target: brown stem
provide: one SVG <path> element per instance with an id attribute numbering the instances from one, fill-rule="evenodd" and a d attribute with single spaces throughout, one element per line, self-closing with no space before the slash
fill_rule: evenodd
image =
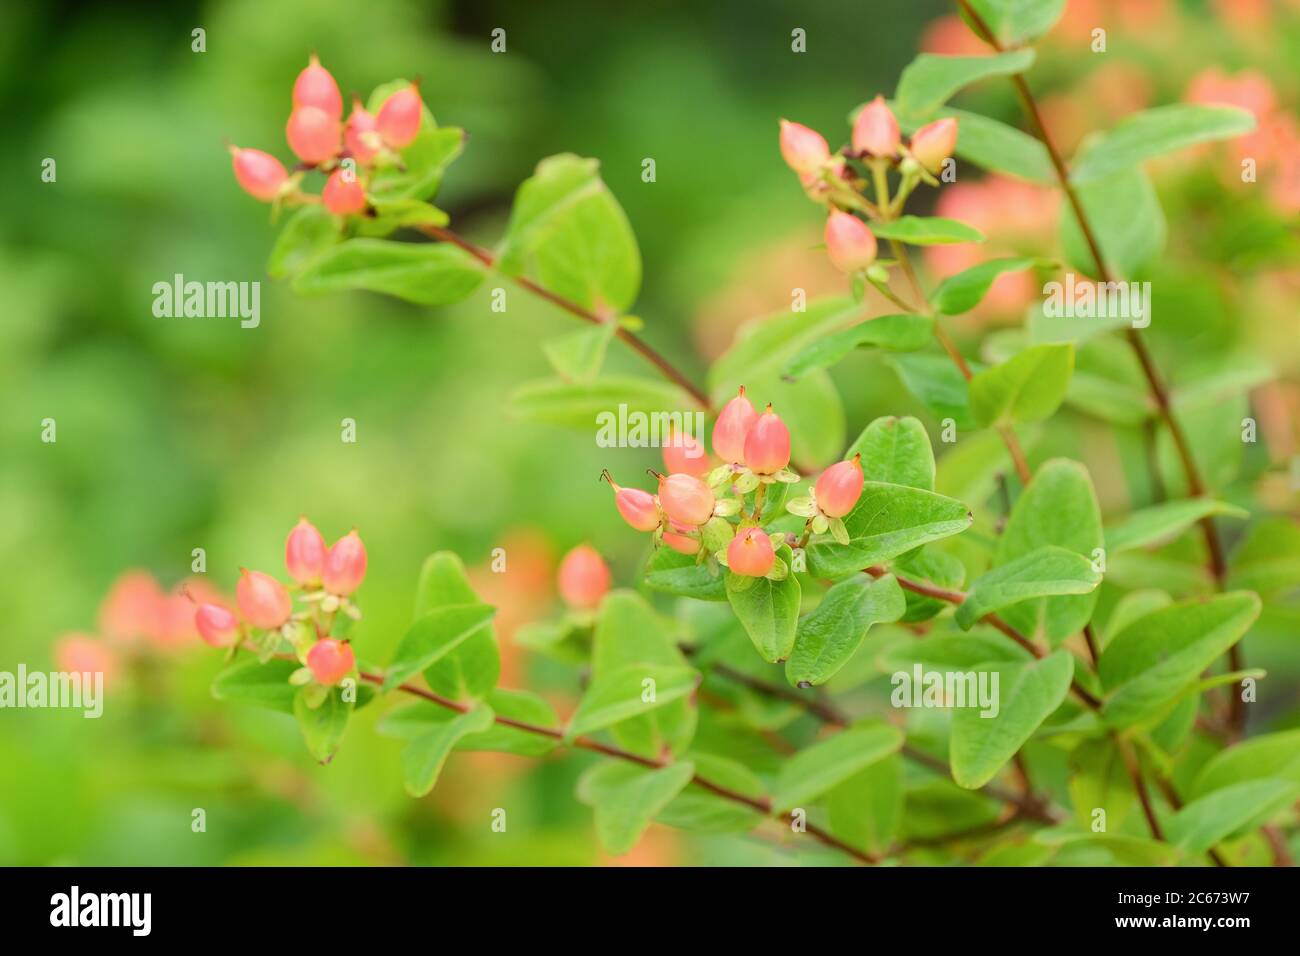
<path id="1" fill-rule="evenodd" d="M 1011 80 L 1034 132 L 1046 149 L 1060 185 L 1087 245 L 1098 276 L 1106 282 L 1114 282 L 1114 277 L 1103 257 L 1097 238 L 1076 191 L 1070 181 L 1067 167 L 1060 151 L 1054 144 L 1027 83 L 1021 74 L 1012 74 Z M 1160 417 L 1170 434 L 1182 466 L 1190 495 L 1198 498 L 1206 493 L 1206 487 L 1185 434 L 1173 412 L 1169 392 L 1149 350 L 1136 329 L 1130 328 L 1125 331 L 1127 340 L 1137 356 Z M 1213 517 L 1207 516 L 1199 522 L 1209 557 L 1209 567 L 1217 588 L 1222 590 L 1226 576 L 1226 564 L 1222 544 Z M 996 51 L 1001 52 L 1005 49 L 983 19 L 967 0 L 955 0 L 980 37 Z M 1233 728 L 1240 734 L 1245 722 L 1245 709 L 1237 694 L 1230 696 L 1230 717 Z M 1239 670 L 1245 666 L 1240 645 L 1234 645 L 1228 652 L 1230 669 Z"/>
<path id="2" fill-rule="evenodd" d="M 707 395 L 655 349 L 630 330 L 619 325 L 615 334 L 650 363 L 667 379 L 682 388 L 703 409 L 711 411 L 712 407 Z M 600 315 L 547 289 L 525 276 L 512 276 L 513 281 L 523 288 L 583 321 L 598 325 L 617 320 L 614 316 Z M 419 231 L 432 238 L 454 244 L 467 252 L 489 268 L 495 267 L 496 261 L 492 253 L 448 229 L 426 225 L 419 227 Z"/>
<path id="3" fill-rule="evenodd" d="M 1164 837 L 1161 826 L 1157 817 L 1138 763 L 1127 742 L 1116 736 L 1114 740 L 1140 802 L 1150 830 L 1153 837 L 1157 840 L 1163 841 Z"/>
<path id="4" fill-rule="evenodd" d="M 750 796 L 712 782 L 696 774 L 689 782 L 722 798 L 748 807 L 768 817 L 774 816 L 774 809 L 769 798 Z M 666 767 L 670 763 L 642 756 L 583 736 L 568 741 L 568 745 L 654 769 Z M 881 857 L 864 852 L 840 840 L 827 831 L 812 823 L 805 821 L 804 826 L 807 833 L 824 844 L 844 852 L 860 862 L 870 864 L 878 863 Z M 458 702 L 416 685 L 403 682 L 396 689 L 463 714 L 471 709 L 470 705 Z M 535 735 L 543 736 L 559 741 L 564 741 L 564 732 L 557 728 L 550 728 L 495 714 L 494 720 L 497 724 Z M 358 672 L 363 680 L 381 686 L 385 683 L 383 675 L 367 672 Z M 780 814 L 779 819 L 788 822 L 794 820 L 790 814 Z"/>
<path id="5" fill-rule="evenodd" d="M 1157 785 L 1174 811 L 1180 810 L 1183 804 L 1171 782 L 1165 778 L 1156 776 Z M 1206 853 L 1217 867 L 1228 867 L 1229 865 L 1217 850 L 1210 848 Z"/>
<path id="6" fill-rule="evenodd" d="M 956 605 L 962 604 L 968 596 L 964 592 L 945 589 L 923 582 L 915 581 L 895 574 L 895 578 L 901 587 L 912 592 Z M 1036 658 L 1042 658 L 1048 655 L 1045 651 L 995 614 L 989 614 L 980 619 L 1010 638 Z M 1083 687 L 1076 678 L 1072 683 L 1071 689 L 1080 700 L 1091 709 L 1100 710 L 1101 702 Z M 866 567 L 865 572 L 877 578 L 892 573 L 881 565 Z"/>

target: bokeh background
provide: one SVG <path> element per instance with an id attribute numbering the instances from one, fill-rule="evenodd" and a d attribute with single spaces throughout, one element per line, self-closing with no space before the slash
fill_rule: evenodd
<path id="1" fill-rule="evenodd" d="M 623 530 L 596 475 L 606 465 L 630 476 L 655 461 L 648 453 L 599 450 L 589 435 L 509 421 L 503 409 L 514 385 L 548 374 L 538 343 L 570 327 L 564 314 L 513 293 L 505 315 L 489 310 L 489 283 L 462 305 L 432 311 L 367 293 L 301 299 L 263 272 L 274 235 L 266 209 L 236 189 L 225 142 L 288 153 L 282 137 L 293 78 L 315 50 L 348 93 L 414 75 L 440 124 L 464 126 L 472 136 L 437 200 L 461 231 L 489 246 L 503 230 L 514 189 L 541 157 L 564 150 L 598 158 L 640 241 L 646 277 L 637 307 L 649 340 L 698 380 L 744 319 L 788 307 L 791 287 L 840 291 L 818 248 L 820 225 L 776 151 L 777 118 L 789 116 L 843 141 L 849 109 L 892 86 L 917 50 L 980 51 L 942 1 L 459 2 L 236 0 L 157 5 L 5 4 L 0 10 L 0 91 L 9 166 L 0 225 L 0 670 L 51 667 L 60 635 L 111 631 L 102 602 L 124 570 L 145 569 L 168 589 L 189 576 L 193 548 L 206 549 L 208 581 L 230 589 L 241 565 L 280 571 L 284 534 L 305 513 L 332 539 L 358 526 L 371 554 L 355 641 L 363 660 L 384 662 L 409 620 L 419 562 L 434 549 L 458 551 L 500 612 L 506 686 L 536 688 L 567 714 L 578 694 L 577 674 L 513 646 L 511 629 L 554 612 L 553 566 L 568 547 L 590 540 L 609 558 L 619 583 L 632 584 L 643 542 Z M 372 733 L 381 707 L 360 712 L 332 766 L 315 765 L 290 718 L 213 701 L 207 687 L 222 661 L 179 629 L 170 639 L 117 657 L 103 720 L 57 711 L 0 711 L 0 862 L 98 864 L 605 863 L 572 785 L 588 756 L 562 753 L 540 762 L 502 755 L 456 755 L 431 797 L 412 801 L 401 790 L 397 743 Z M 1202 449 L 1225 496 L 1284 512 L 1296 499 L 1282 476 L 1295 448 L 1300 339 L 1295 120 L 1300 94 L 1300 10 L 1290 2 L 1071 2 L 1032 75 L 1054 131 L 1066 146 L 1133 109 L 1198 96 L 1252 107 L 1267 122 L 1271 185 L 1241 186 L 1232 147 L 1201 151 L 1154 171 L 1172 226 L 1155 288 L 1154 347 L 1174 380 L 1231 352 L 1266 364 L 1248 397 L 1217 402 L 1208 414 L 1260 418 L 1260 445 Z M 983 225 L 997 249 L 1054 247 L 1056 198 L 1005 182 L 981 183 L 974 171 L 949 193 L 944 211 Z M 1032 453 L 1085 456 L 1109 514 L 1151 500 L 1140 443 L 1066 416 Z M 243 330 L 235 319 L 155 319 L 150 287 L 179 273 L 201 281 L 262 280 L 261 327 Z M 789 845 L 753 837 L 695 838 L 655 826 L 630 859 L 642 863 L 780 863 L 800 860 Z M 877 414 L 924 413 L 885 364 L 863 356 L 837 368 L 849 438 Z M 1300 669 L 1300 608 L 1276 601 L 1247 641 L 1249 661 L 1294 688 Z M 1006 284 L 957 330 L 967 340 L 1020 320 L 1035 291 Z M 993 82 L 964 95 L 964 105 L 1018 122 L 1010 86 Z M 1271 728 L 1300 724 L 1294 702 L 1257 718 Z M 496 806 L 511 807 L 508 838 L 488 827 Z M 615 345 L 610 367 L 644 373 L 637 360 Z M 1088 51 L 1092 26 L 1108 27 L 1109 52 Z M 933 277 L 969 264 L 939 256 L 926 262 Z M 494 547 L 507 549 L 506 576 L 485 567 Z M 340 442 L 340 419 L 357 420 L 357 443 Z M 206 809 L 207 833 L 190 833 L 191 809 Z M 493 28 L 507 30 L 507 53 L 489 52 Z M 807 53 L 790 52 L 792 28 L 807 30 Z M 44 418 L 56 419 L 57 443 L 40 441 Z M 657 182 L 641 182 L 643 158 L 656 159 Z M 57 161 L 57 182 L 40 181 L 43 159 Z M 191 52 L 193 28 L 206 30 L 206 53 Z"/>

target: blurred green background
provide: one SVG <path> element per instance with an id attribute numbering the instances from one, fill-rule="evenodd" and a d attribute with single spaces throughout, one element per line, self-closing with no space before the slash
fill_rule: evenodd
<path id="1" fill-rule="evenodd" d="M 440 124 L 466 127 L 471 139 L 437 199 L 459 230 L 488 245 L 501 234 L 515 187 L 542 157 L 564 150 L 598 158 L 642 245 L 646 337 L 697 380 L 742 318 L 788 307 L 790 287 L 836 291 L 817 250 L 819 223 L 776 151 L 777 118 L 799 119 L 841 142 L 849 109 L 892 86 L 943 2 L 453 2 L 238 1 L 131 9 L 120 5 L 6 4 L 0 11 L 0 90 L 11 166 L 0 227 L 0 562 L 1 670 L 48 667 L 58 634 L 95 630 L 99 601 L 122 570 L 144 567 L 169 587 L 189 574 L 192 548 L 206 549 L 209 579 L 228 590 L 242 565 L 280 573 L 284 534 L 305 513 L 332 539 L 358 526 L 371 555 L 355 640 L 363 660 L 383 662 L 409 620 L 418 565 L 431 550 L 453 549 L 474 567 L 505 546 L 516 617 L 547 613 L 552 563 L 572 545 L 591 539 L 629 585 L 643 542 L 625 532 L 596 477 L 603 466 L 632 476 L 655 460 L 649 453 L 599 450 L 589 436 L 508 421 L 502 411 L 512 386 L 548 374 L 538 343 L 571 327 L 566 316 L 512 290 L 506 314 L 489 310 L 490 281 L 469 302 L 435 312 L 367 293 L 301 299 L 263 273 L 274 235 L 267 208 L 237 190 L 224 143 L 260 147 L 288 159 L 282 136 L 293 78 L 315 50 L 349 95 L 401 75 L 415 77 Z M 401 792 L 397 743 L 372 734 L 379 707 L 361 712 L 331 767 L 315 766 L 290 719 L 215 702 L 206 690 L 220 657 L 197 647 L 133 665 L 97 722 L 59 711 L 0 711 L 0 862 L 103 864 L 328 863 L 589 863 L 603 860 L 571 785 L 587 758 L 561 754 L 543 762 L 456 756 L 432 797 L 415 802 Z M 1294 302 L 1283 296 L 1244 320 L 1246 305 L 1203 283 L 1174 285 L 1201 352 L 1232 343 L 1269 355 L 1293 381 L 1298 357 Z M 1265 57 L 1285 85 L 1295 31 L 1254 49 L 1215 29 L 1211 12 L 1191 3 L 1179 17 L 1184 36 L 1155 40 L 1166 66 L 1149 70 L 1155 101 L 1177 99 L 1194 70 L 1220 60 L 1233 70 Z M 262 280 L 261 327 L 245 331 L 236 320 L 154 318 L 151 286 L 178 273 L 202 281 Z M 694 840 L 656 828 L 637 852 L 640 862 L 785 862 L 790 849 L 749 838 Z M 885 366 L 855 359 L 837 371 L 852 435 L 876 414 L 917 411 Z M 572 699 L 577 675 L 509 650 L 506 683 Z M 1295 677 L 1294 610 L 1261 624 L 1246 646 Z M 1125 451 L 1075 431 L 1037 453 L 1099 454 L 1123 474 Z M 1094 65 L 1058 47 L 1036 77 L 1066 89 Z M 1204 225 L 1224 207 L 1197 211 L 1218 186 L 1194 181 L 1166 201 Z M 1010 89 L 997 84 L 968 97 L 968 104 L 1016 120 Z M 1265 267 L 1296 268 L 1285 229 L 1262 255 Z M 1157 350 L 1188 347 L 1187 333 L 1157 328 Z M 649 375 L 636 358 L 615 345 L 610 367 Z M 1146 492 L 1120 488 L 1103 505 L 1119 511 Z M 510 807 L 509 834 L 490 832 L 491 810 Z M 1269 464 L 1250 461 L 1228 479 L 1251 483 Z M 792 28 L 807 30 L 808 53 L 790 52 Z M 207 810 L 207 833 L 190 833 L 191 809 Z M 357 420 L 357 443 L 340 442 L 341 419 Z M 489 33 L 506 29 L 507 53 L 490 53 Z M 39 440 L 44 418 L 57 420 L 57 443 Z M 190 52 L 193 28 L 206 30 L 206 53 Z M 657 182 L 641 182 L 643 158 L 656 159 Z M 57 182 L 40 182 L 44 158 L 57 161 Z M 1147 50 L 1117 51 L 1148 70 Z"/>

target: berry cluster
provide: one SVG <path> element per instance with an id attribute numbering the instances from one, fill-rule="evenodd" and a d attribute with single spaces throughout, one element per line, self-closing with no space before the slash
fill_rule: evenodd
<path id="1" fill-rule="evenodd" d="M 320 533 L 305 517 L 289 532 L 285 547 L 285 566 L 295 584 L 288 586 L 266 573 L 243 569 L 235 591 L 237 613 L 221 603 L 201 602 L 194 614 L 194 623 L 202 639 L 212 646 L 236 648 L 246 643 L 267 660 L 287 641 L 304 667 L 292 675 L 291 682 L 301 685 L 313 681 L 322 688 L 332 687 L 355 670 L 355 656 L 348 642 L 330 636 L 338 613 L 355 620 L 361 616 L 351 597 L 366 576 L 367 552 L 355 529 L 328 547 Z M 295 613 L 292 592 L 296 591 L 305 608 Z"/>
<path id="2" fill-rule="evenodd" d="M 676 435 L 663 449 L 667 475 L 650 472 L 658 481 L 658 494 L 618 485 L 607 471 L 601 474 L 614 490 L 616 508 L 627 523 L 638 531 L 653 532 L 655 541 L 685 555 L 710 556 L 738 576 L 781 579 L 789 570 L 775 553 L 782 544 L 803 548 L 812 534 L 831 533 L 844 544 L 849 540 L 841 518 L 853 509 L 865 484 L 859 456 L 833 465 L 821 474 L 810 494 L 786 502 L 786 511 L 807 518 L 803 536 L 785 535 L 771 536 L 762 529 L 766 489 L 775 483 L 794 484 L 803 479 L 790 468 L 791 440 L 789 429 L 769 404 L 760 415 L 741 386 L 737 395 L 723 407 L 712 430 L 712 447 L 723 462 L 714 468 L 703 448 L 690 436 Z"/>
<path id="3" fill-rule="evenodd" d="M 863 220 L 844 209 L 863 212 L 870 218 L 893 218 L 918 181 L 938 186 L 936 178 L 957 145 L 957 121 L 952 118 L 939 119 L 917 129 L 906 146 L 902 143 L 898 121 L 880 95 L 860 110 L 852 129 L 851 144 L 832 154 L 824 136 L 805 126 L 782 119 L 780 130 L 780 148 L 785 162 L 796 172 L 809 198 L 830 207 L 824 233 L 828 256 L 836 269 L 851 274 L 861 273 L 876 263 L 877 238 Z M 880 203 L 889 203 L 889 208 L 874 207 L 859 195 L 866 183 L 860 180 L 860 169 L 875 175 Z M 879 187 L 887 168 L 896 167 L 901 177 L 900 189 L 891 202 Z"/>
<path id="4" fill-rule="evenodd" d="M 302 162 L 291 175 L 277 158 L 263 151 L 231 146 L 234 174 L 241 188 L 260 201 L 296 204 L 320 202 L 333 214 L 343 216 L 362 214 L 368 207 L 366 184 L 372 171 L 402 164 L 397 151 L 409 145 L 419 133 L 424 107 L 415 83 L 389 94 L 375 114 L 368 112 L 356 97 L 350 115 L 343 121 L 343 99 L 334 77 L 312 56 L 308 66 L 297 76 L 292 93 L 293 108 L 286 125 L 287 145 Z M 319 198 L 303 192 L 301 186 L 305 173 L 314 168 L 329 175 Z"/>

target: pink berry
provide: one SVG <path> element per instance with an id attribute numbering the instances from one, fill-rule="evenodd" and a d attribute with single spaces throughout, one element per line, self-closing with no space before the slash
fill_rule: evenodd
<path id="1" fill-rule="evenodd" d="M 930 172 L 937 174 L 942 167 L 944 161 L 953 154 L 957 141 L 958 127 L 956 118 L 948 117 L 933 122 L 918 129 L 912 137 L 909 148 L 913 157 Z"/>
<path id="2" fill-rule="evenodd" d="M 367 553 L 362 541 L 355 530 L 339 539 L 331 546 L 326 555 L 322 573 L 322 582 L 326 591 L 339 596 L 347 596 L 353 593 L 363 581 L 367 565 Z"/>
<path id="3" fill-rule="evenodd" d="M 219 604 L 200 604 L 194 615 L 194 624 L 201 638 L 208 644 L 215 647 L 223 647 L 233 644 L 238 634 L 238 621 L 234 614 Z"/>
<path id="4" fill-rule="evenodd" d="M 864 478 L 860 454 L 855 454 L 853 459 L 836 463 L 825 470 L 816 481 L 814 492 L 817 505 L 821 512 L 828 517 L 842 517 L 852 511 L 860 496 L 864 485 Z"/>
<path id="5" fill-rule="evenodd" d="M 294 109 L 286 125 L 286 137 L 291 150 L 304 162 L 316 166 L 334 158 L 341 149 L 342 126 L 339 120 L 314 106 L 302 106 Z"/>
<path id="6" fill-rule="evenodd" d="M 114 582 L 102 603 L 99 612 L 99 628 L 110 643 L 129 644 L 142 639 L 157 640 L 161 633 L 161 615 L 166 596 L 153 575 L 143 571 L 131 571 L 122 575 Z"/>
<path id="7" fill-rule="evenodd" d="M 320 583 L 327 552 L 325 541 L 318 530 L 304 516 L 291 530 L 286 540 L 285 551 L 285 564 L 290 577 L 301 585 L 314 586 Z"/>
<path id="8" fill-rule="evenodd" d="M 760 475 L 771 475 L 786 467 L 789 462 L 791 451 L 789 430 L 769 404 L 765 412 L 757 418 L 745 441 L 744 463 L 749 469 Z"/>
<path id="9" fill-rule="evenodd" d="M 782 119 L 780 123 L 780 149 L 785 162 L 795 171 L 803 175 L 815 173 L 830 159 L 830 151 L 826 140 L 817 132 L 803 125 Z"/>
<path id="10" fill-rule="evenodd" d="M 610 588 L 611 574 L 605 562 L 598 552 L 589 545 L 580 545 L 566 554 L 560 565 L 558 573 L 558 586 L 561 597 L 571 607 L 585 610 L 595 608 Z"/>
<path id="11" fill-rule="evenodd" d="M 308 65 L 298 76 L 294 85 L 292 99 L 295 107 L 313 106 L 336 120 L 341 119 L 343 106 L 341 93 L 336 82 L 328 70 L 321 66 L 316 55 L 312 54 Z"/>
<path id="12" fill-rule="evenodd" d="M 882 96 L 878 96 L 860 111 L 853 127 L 852 142 L 855 150 L 877 157 L 892 157 L 897 154 L 900 138 L 898 122 Z"/>
<path id="13" fill-rule="evenodd" d="M 345 126 L 344 135 L 344 145 L 358 163 L 364 165 L 371 163 L 381 151 L 383 144 L 377 130 L 377 122 L 373 114 L 369 113 L 358 100 L 354 104 Z"/>
<path id="14" fill-rule="evenodd" d="M 711 464 L 703 445 L 692 436 L 684 432 L 675 430 L 663 447 L 663 455 L 666 468 L 669 473 L 678 472 L 703 477 L 711 471 Z"/>
<path id="15" fill-rule="evenodd" d="M 751 402 L 745 396 L 745 390 L 743 384 L 739 389 L 738 395 L 726 404 L 719 415 L 712 432 L 712 442 L 715 453 L 728 463 L 738 463 L 744 461 L 744 452 L 745 440 L 758 415 Z"/>
<path id="16" fill-rule="evenodd" d="M 377 129 L 384 142 L 391 148 L 400 149 L 410 144 L 418 133 L 422 117 L 422 101 L 416 85 L 412 84 L 389 96 L 380 108 L 377 118 Z"/>
<path id="17" fill-rule="evenodd" d="M 685 534 L 670 531 L 666 531 L 663 535 L 663 541 L 665 545 L 682 554 L 691 555 L 697 554 L 701 548 L 701 543 L 699 539 L 690 537 Z"/>
<path id="18" fill-rule="evenodd" d="M 240 613 L 252 627 L 267 630 L 278 629 L 288 621 L 292 612 L 292 601 L 287 589 L 276 579 L 264 573 L 244 569 L 236 588 L 236 598 Z"/>
<path id="19" fill-rule="evenodd" d="M 693 475 L 679 473 L 660 478 L 659 500 L 665 514 L 674 522 L 687 528 L 696 528 L 712 518 L 715 502 L 714 494 L 708 485 Z"/>
<path id="20" fill-rule="evenodd" d="M 316 642 L 308 652 L 306 662 L 315 680 L 324 686 L 334 686 L 351 672 L 355 665 L 355 655 L 349 643 L 330 638 L 324 638 Z"/>
<path id="21" fill-rule="evenodd" d="M 868 267 L 875 261 L 877 249 L 875 236 L 864 222 L 853 215 L 832 209 L 825 224 L 824 239 L 830 260 L 837 269 L 850 274 L 860 272 Z"/>
<path id="22" fill-rule="evenodd" d="M 113 653 L 103 642 L 88 634 L 72 633 L 59 638 L 55 645 L 54 652 L 55 665 L 58 672 L 70 674 L 77 673 L 88 674 L 102 673 L 106 681 L 115 669 L 115 659 Z"/>
<path id="23" fill-rule="evenodd" d="M 336 215 L 353 215 L 363 212 L 367 205 L 365 190 L 357 178 L 354 170 L 335 169 L 328 179 L 322 191 L 322 200 L 328 211 Z"/>
<path id="24" fill-rule="evenodd" d="M 609 483 L 615 494 L 616 508 L 627 523 L 637 531 L 651 531 L 658 527 L 661 521 L 659 507 L 653 495 L 643 490 L 618 486 L 607 471 L 601 474 Z"/>
<path id="25" fill-rule="evenodd" d="M 232 163 L 237 182 L 248 194 L 261 201 L 270 201 L 276 198 L 289 176 L 282 163 L 273 156 L 262 151 L 231 146 Z"/>
<path id="26" fill-rule="evenodd" d="M 775 553 L 770 539 L 760 528 L 751 527 L 733 537 L 727 548 L 727 566 L 733 573 L 753 577 L 763 577 L 771 570 L 775 561 Z"/>

